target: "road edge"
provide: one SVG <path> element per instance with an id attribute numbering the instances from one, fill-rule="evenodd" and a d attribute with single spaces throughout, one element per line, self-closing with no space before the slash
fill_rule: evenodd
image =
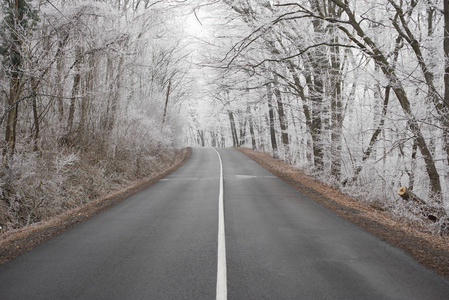
<path id="1" fill-rule="evenodd" d="M 124 189 L 112 193 L 92 201 L 80 207 L 71 210 L 45 221 L 34 224 L 20 229 L 10 234 L 5 238 L 0 241 L 0 265 L 5 263 L 58 235 L 80 224 L 112 207 L 131 196 L 147 188 L 178 169 L 188 161 L 192 152 L 192 148 L 188 147 L 180 150 L 179 157 L 174 161 L 178 162 L 166 170 L 155 175 L 141 180 Z"/>

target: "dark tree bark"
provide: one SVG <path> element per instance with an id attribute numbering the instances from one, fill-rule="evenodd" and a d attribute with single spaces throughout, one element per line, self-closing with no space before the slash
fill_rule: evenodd
<path id="1" fill-rule="evenodd" d="M 268 102 L 267 100 L 269 117 L 268 122 L 269 120 L 270 136 L 271 144 L 274 158 L 278 158 L 278 148 L 277 144 L 275 126 L 275 122 L 274 109 L 272 105 L 272 96 L 270 88 L 268 91 Z"/>
<path id="2" fill-rule="evenodd" d="M 286 156 L 289 152 L 289 143 L 288 126 L 288 122 L 287 118 L 285 114 L 283 101 L 281 93 L 279 88 L 279 84 L 276 75 L 274 77 L 274 94 L 276 98 L 277 106 L 277 110 L 279 118 L 279 122 L 281 130 L 281 138 L 284 149 Z"/>
<path id="3" fill-rule="evenodd" d="M 251 109 L 248 105 L 247 109 L 248 117 L 249 128 L 251 137 L 251 141 L 252 149 L 255 150 L 257 146 L 256 147 L 256 142 L 254 130 L 253 119 L 251 113 Z"/>
<path id="4" fill-rule="evenodd" d="M 237 147 L 239 143 L 238 141 L 238 137 L 236 128 L 234 116 L 232 112 L 233 111 L 228 111 L 228 116 L 229 116 L 231 132 L 232 136 L 233 144 L 234 147 Z"/>
<path id="5" fill-rule="evenodd" d="M 446 114 L 449 119 L 449 111 L 447 111 L 449 107 L 449 1 L 445 0 L 444 3 L 444 40 L 443 44 L 444 54 L 445 69 L 444 76 L 444 105 L 446 108 Z M 447 155 L 447 162 L 449 165 L 449 127 L 445 127 L 444 135 L 443 136 L 445 143 L 444 147 Z"/>

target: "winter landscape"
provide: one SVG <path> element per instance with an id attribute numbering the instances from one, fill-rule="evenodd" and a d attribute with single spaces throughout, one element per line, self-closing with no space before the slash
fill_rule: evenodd
<path id="1" fill-rule="evenodd" d="M 210 0 L 1 0 L 0 25 L 0 156 L 0 264 L 0 299 L 35 296 L 40 299 L 74 298 L 241 299 L 449 299 L 449 21 L 449 2 L 441 0 L 300 0 L 296 1 Z M 23 290 L 7 280 L 33 282 Z M 39 280 L 59 282 L 45 290 Z M 60 282 L 47 275 L 65 273 Z"/>

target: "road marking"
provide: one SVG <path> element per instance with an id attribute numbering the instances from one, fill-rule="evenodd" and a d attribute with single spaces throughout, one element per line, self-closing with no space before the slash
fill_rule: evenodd
<path id="1" fill-rule="evenodd" d="M 170 178 L 165 178 L 158 180 L 163 182 L 166 181 L 190 181 L 207 180 L 216 180 L 216 177 L 207 178 L 193 177 L 189 178 L 183 177 L 179 177 L 177 178 L 174 177 Z"/>
<path id="2" fill-rule="evenodd" d="M 218 235 L 218 240 L 217 263 L 217 273 L 216 296 L 216 300 L 227 300 L 227 286 L 226 263 L 226 256 L 225 235 L 224 212 L 224 204 L 223 193 L 224 195 L 223 186 L 223 166 L 221 157 L 218 151 L 213 148 L 214 151 L 218 154 L 220 165 L 220 183 L 219 196 Z"/>
<path id="3" fill-rule="evenodd" d="M 273 179 L 277 177 L 273 176 L 263 176 L 247 175 L 235 175 L 235 178 L 238 179 L 261 179 L 259 178 L 268 179 Z"/>

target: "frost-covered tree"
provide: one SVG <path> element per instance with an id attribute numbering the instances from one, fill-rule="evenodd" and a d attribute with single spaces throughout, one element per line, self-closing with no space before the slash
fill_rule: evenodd
<path id="1" fill-rule="evenodd" d="M 5 160 L 0 172 L 0 225 L 4 228 L 17 227 L 40 220 L 50 215 L 81 204 L 106 192 L 123 183 L 157 172 L 173 159 L 175 149 L 181 147 L 183 122 L 182 107 L 188 96 L 188 52 L 184 50 L 183 31 L 179 31 L 178 16 L 182 18 L 182 11 L 171 1 L 2 1 L 2 18 L 1 45 L 3 62 L 0 74 L 1 98 L 5 99 L 2 108 L 0 133 L 5 139 L 1 145 Z"/>
<path id="2" fill-rule="evenodd" d="M 1 117 L 1 121 L 6 118 L 5 143 L 3 149 L 4 163 L 7 155 L 13 155 L 16 145 L 16 128 L 19 106 L 19 102 L 21 101 L 27 74 L 24 74 L 24 62 L 27 49 L 23 48 L 27 40 L 32 34 L 38 20 L 37 10 L 32 6 L 31 1 L 25 0 L 3 0 L 1 3 L 2 21 L 0 25 L 0 54 L 2 57 L 2 61 L 5 79 L 4 83 L 6 83 L 2 91 L 2 98 L 5 97 L 5 115 Z"/>
<path id="3" fill-rule="evenodd" d="M 266 1 L 239 0 L 235 1 L 223 1 L 215 6 L 220 12 L 222 27 L 215 29 L 215 36 L 226 37 L 227 45 L 222 39 L 212 38 L 208 42 L 222 47 L 209 47 L 209 61 L 222 87 L 216 84 L 215 98 L 227 91 L 229 97 L 221 97 L 229 109 L 222 110 L 222 126 L 228 126 L 228 141 L 237 146 L 236 137 L 239 133 L 255 132 L 255 147 L 273 154 L 299 166 L 315 176 L 362 199 L 381 199 L 386 207 L 397 207 L 398 187 L 406 186 L 431 206 L 443 207 L 448 204 L 447 196 L 449 167 L 448 145 L 447 72 L 447 6 L 445 1 L 402 1 L 388 0 L 351 2 L 335 0 Z M 245 139 L 248 144 L 252 141 L 248 134 Z"/>

